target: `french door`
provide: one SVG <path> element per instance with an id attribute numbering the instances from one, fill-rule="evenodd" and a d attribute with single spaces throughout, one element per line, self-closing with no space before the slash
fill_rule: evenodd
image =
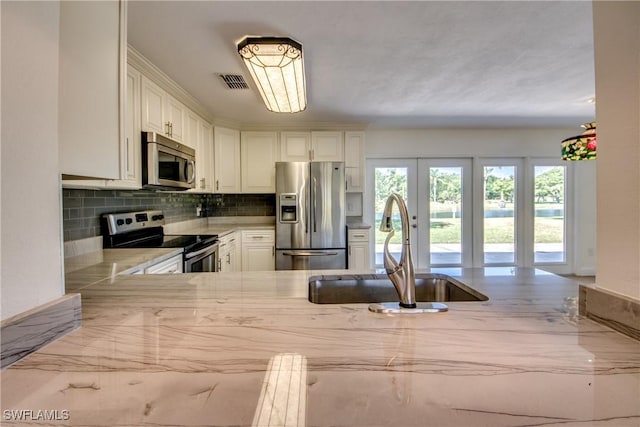
<path id="1" fill-rule="evenodd" d="M 419 267 L 467 266 L 472 264 L 472 221 L 471 159 L 419 159 L 417 164 L 418 174 L 417 196 L 419 205 L 418 224 Z"/>
<path id="2" fill-rule="evenodd" d="M 393 191 L 398 192 L 406 200 L 409 213 L 410 230 L 414 260 L 419 268 L 426 268 L 432 266 L 462 266 L 471 264 L 472 233 L 471 228 L 471 161 L 467 159 L 376 159 L 368 161 L 368 187 L 375 190 L 368 193 L 364 203 L 370 207 L 368 221 L 373 224 L 373 265 L 378 267 L 382 266 L 383 245 L 387 234 L 379 231 L 380 222 L 387 197 Z M 397 208 L 394 207 L 392 219 L 396 233 L 389 243 L 390 252 L 398 258 L 401 250 L 400 220 Z"/>
<path id="3" fill-rule="evenodd" d="M 567 214 L 572 208 L 566 195 L 571 184 L 566 164 L 553 159 L 507 158 L 479 158 L 471 159 L 434 158 L 430 159 L 370 159 L 367 163 L 367 187 L 373 190 L 365 194 L 365 220 L 373 225 L 371 266 L 382 267 L 383 245 L 387 234 L 379 231 L 380 221 L 387 197 L 393 191 L 400 193 L 407 203 L 414 260 L 417 268 L 441 267 L 528 266 L 541 267 L 557 273 L 569 273 L 570 246 L 567 242 Z M 398 211 L 394 208 L 393 222 L 396 233 L 390 242 L 390 252 L 399 258 L 401 247 L 401 229 Z"/>
<path id="4" fill-rule="evenodd" d="M 374 190 L 366 193 L 365 200 L 365 205 L 369 207 L 366 211 L 365 217 L 369 223 L 373 225 L 372 238 L 373 246 L 371 251 L 373 259 L 371 264 L 379 268 L 383 266 L 383 246 L 388 233 L 379 231 L 383 211 L 388 197 L 393 192 L 399 193 L 406 202 L 410 217 L 410 236 L 414 261 L 418 262 L 421 245 L 413 243 L 418 241 L 418 218 L 417 213 L 418 209 L 417 186 L 417 159 L 376 159 L 367 162 L 367 187 Z M 395 233 L 389 243 L 389 251 L 399 260 L 401 249 L 401 229 L 400 218 L 397 206 L 393 206 L 392 217 Z"/>

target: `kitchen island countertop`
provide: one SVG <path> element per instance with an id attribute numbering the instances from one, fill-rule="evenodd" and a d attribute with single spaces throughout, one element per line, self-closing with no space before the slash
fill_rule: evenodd
<path id="1" fill-rule="evenodd" d="M 276 399 L 276 410 L 269 406 L 273 417 L 286 411 L 310 426 L 346 425 L 436 426 L 579 425 L 638 426 L 640 422 L 640 343 L 577 315 L 577 282 L 531 268 L 443 270 L 490 297 L 490 301 L 449 303 L 448 313 L 394 316 L 369 313 L 365 304 L 314 305 L 307 301 L 308 277 L 332 272 L 314 271 L 283 271 L 134 276 L 117 276 L 82 287 L 83 327 L 48 345 L 2 372 L 2 409 L 68 410 L 69 419 L 53 425 L 113 426 L 118 425 L 251 425 L 258 405 L 263 414 L 270 394 L 260 396 L 266 372 L 290 374 L 288 404 Z M 296 360 L 298 364 L 277 365 L 284 360 Z M 5 418 L 3 425 L 14 425 Z"/>

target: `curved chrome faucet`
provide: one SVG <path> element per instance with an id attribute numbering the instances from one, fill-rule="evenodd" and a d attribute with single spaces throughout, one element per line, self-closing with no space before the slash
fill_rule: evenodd
<path id="1" fill-rule="evenodd" d="M 388 198 L 383 213 L 380 231 L 389 233 L 384 243 L 384 254 L 383 259 L 386 272 L 397 291 L 400 299 L 400 307 L 407 308 L 416 308 L 415 287 L 415 278 L 413 262 L 411 251 L 410 238 L 409 218 L 407 206 L 400 194 L 394 192 Z M 402 231 L 402 249 L 399 263 L 390 253 L 388 247 L 390 240 L 395 233 L 392 222 L 392 210 L 394 201 L 397 204 L 400 215 Z"/>

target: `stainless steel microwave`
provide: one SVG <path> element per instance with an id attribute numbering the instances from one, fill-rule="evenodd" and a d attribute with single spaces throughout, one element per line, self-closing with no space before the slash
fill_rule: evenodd
<path id="1" fill-rule="evenodd" d="M 142 132 L 142 187 L 149 189 L 172 190 L 184 190 L 195 188 L 195 150 L 185 145 L 181 144 L 155 132 Z"/>

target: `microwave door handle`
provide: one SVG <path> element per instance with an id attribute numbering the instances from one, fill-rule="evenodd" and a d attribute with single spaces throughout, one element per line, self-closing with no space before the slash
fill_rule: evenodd
<path id="1" fill-rule="evenodd" d="M 196 173 L 195 166 L 195 161 L 191 160 L 187 160 L 187 162 L 185 165 L 185 176 L 186 178 L 189 168 L 190 165 L 191 167 L 191 175 L 188 179 L 187 183 L 190 184 L 194 182 Z"/>

